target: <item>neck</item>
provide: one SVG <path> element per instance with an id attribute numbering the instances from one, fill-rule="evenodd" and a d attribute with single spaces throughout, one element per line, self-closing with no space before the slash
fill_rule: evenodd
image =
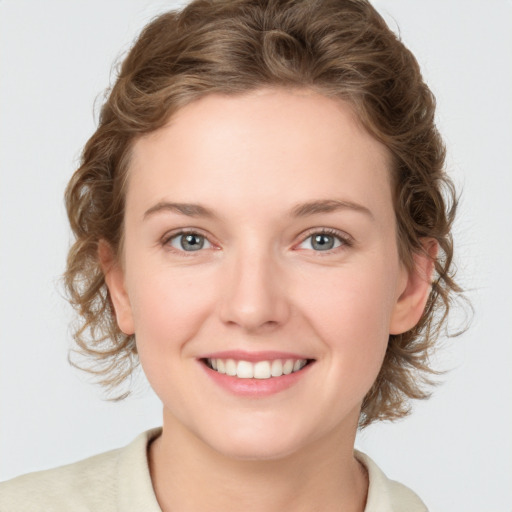
<path id="1" fill-rule="evenodd" d="M 263 460 L 241 460 L 226 456 L 216 451 L 177 422 L 164 415 L 163 434 L 151 444 L 149 450 L 149 461 L 151 476 L 157 499 L 163 512 L 182 510 L 189 512 L 211 512 L 225 510 L 243 510 L 249 512 L 280 512 L 284 510 L 291 512 L 300 512 L 313 510 L 363 512 L 365 504 L 368 485 L 366 472 L 353 456 L 353 446 L 356 427 L 348 437 L 345 432 L 333 432 L 326 438 L 321 439 L 295 453 L 277 459 Z"/>

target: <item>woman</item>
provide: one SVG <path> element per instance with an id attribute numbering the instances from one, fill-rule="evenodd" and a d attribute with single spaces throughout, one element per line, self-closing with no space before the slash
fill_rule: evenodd
<path id="1" fill-rule="evenodd" d="M 113 388 L 125 380 L 139 361 L 163 406 L 163 428 L 144 433 L 129 446 L 69 466 L 22 477 L 0 486 L 0 505 L 10 510 L 249 510 L 427 510 L 412 490 L 387 479 L 369 457 L 353 450 L 356 431 L 377 420 L 399 418 L 408 412 L 408 399 L 428 396 L 429 354 L 449 304 L 450 294 L 459 291 L 452 279 L 450 230 L 455 210 L 452 185 L 444 173 L 444 147 L 433 122 L 434 101 L 412 56 L 367 1 L 322 1 L 241 1 L 193 2 L 181 12 L 164 14 L 147 26 L 128 55 L 102 112 L 99 127 L 84 148 L 81 165 L 67 187 L 66 202 L 76 241 L 69 254 L 66 280 L 71 299 L 84 319 L 74 338 L 105 386 Z"/>

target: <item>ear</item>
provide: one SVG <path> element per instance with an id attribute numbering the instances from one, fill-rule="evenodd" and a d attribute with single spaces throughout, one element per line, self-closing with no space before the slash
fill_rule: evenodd
<path id="1" fill-rule="evenodd" d="M 100 240 L 98 247 L 98 257 L 104 275 L 110 298 L 114 307 L 117 323 L 121 331 L 128 335 L 134 334 L 135 330 L 131 306 L 125 284 L 124 270 L 116 257 L 112 248 L 109 243 L 104 240 Z"/>
<path id="2" fill-rule="evenodd" d="M 434 267 L 438 252 L 438 242 L 431 238 L 422 240 L 422 244 L 424 251 L 420 253 L 414 253 L 413 258 L 414 266 L 411 270 L 403 269 L 404 275 L 404 282 L 398 298 L 395 304 L 390 323 L 390 334 L 401 334 L 413 328 L 419 321 L 422 315 L 431 290 L 431 284 Z"/>

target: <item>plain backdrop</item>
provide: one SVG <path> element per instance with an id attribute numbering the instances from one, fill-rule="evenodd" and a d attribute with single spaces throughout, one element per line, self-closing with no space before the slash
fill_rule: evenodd
<path id="1" fill-rule="evenodd" d="M 157 13 L 178 6 L 177 2 L 141 0 L 94 0 L 54 1 L 0 0 L 0 467 L 0 480 L 74 461 L 128 443 L 143 430 L 160 424 L 161 407 L 141 374 L 134 382 L 135 395 L 122 403 L 107 403 L 88 377 L 67 364 L 72 314 L 64 299 L 60 280 L 70 239 L 62 198 L 64 187 L 76 165 L 81 148 L 93 131 L 102 93 L 113 77 L 113 64 L 124 54 L 141 28 Z M 397 423 L 372 426 L 358 437 L 357 447 L 369 453 L 388 475 L 412 487 L 434 511 L 493 512 L 512 510 L 512 335 L 510 329 L 512 314 L 512 2 L 505 0 L 379 0 L 374 4 L 417 56 L 425 77 L 438 99 L 438 125 L 448 144 L 448 170 L 463 193 L 455 237 L 460 281 L 467 290 L 475 311 L 471 329 L 460 338 L 445 341 L 437 357 L 439 366 L 452 369 L 430 400 L 416 404 L 412 416 Z M 463 319 L 460 309 L 455 316 Z"/>

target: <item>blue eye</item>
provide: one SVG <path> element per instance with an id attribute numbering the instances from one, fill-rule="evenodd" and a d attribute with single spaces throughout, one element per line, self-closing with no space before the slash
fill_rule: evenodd
<path id="1" fill-rule="evenodd" d="M 318 252 L 331 250 L 346 245 L 350 245 L 348 240 L 337 233 L 335 234 L 329 231 L 321 231 L 312 234 L 306 238 L 304 240 L 299 247 L 306 249 L 311 249 Z"/>
<path id="2" fill-rule="evenodd" d="M 182 251 L 191 252 L 198 251 L 204 248 L 210 248 L 211 246 L 210 242 L 204 236 L 197 233 L 189 232 L 182 232 L 175 235 L 168 239 L 168 244 L 175 249 Z"/>
<path id="3" fill-rule="evenodd" d="M 348 247 L 352 245 L 351 239 L 334 230 L 324 230 L 314 232 L 306 237 L 298 247 L 302 249 L 312 250 L 316 252 L 326 252 L 338 249 L 343 246 Z M 183 253 L 190 253 L 213 248 L 212 244 L 205 236 L 193 231 L 182 231 L 169 236 L 162 244 L 169 246 L 175 251 Z"/>

